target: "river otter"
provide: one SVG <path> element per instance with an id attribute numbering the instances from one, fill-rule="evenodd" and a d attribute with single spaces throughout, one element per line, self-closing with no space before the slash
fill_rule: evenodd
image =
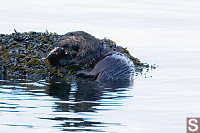
<path id="1" fill-rule="evenodd" d="M 134 65 L 133 63 L 128 57 L 121 53 L 116 51 L 111 50 L 105 43 L 103 44 L 98 40 L 94 37 L 87 33 L 82 31 L 77 31 L 75 32 L 70 32 L 66 34 L 61 38 L 58 40 L 58 44 L 56 46 L 49 54 L 46 59 L 46 61 L 50 63 L 53 66 L 62 66 L 71 65 L 73 64 L 83 66 L 81 67 L 85 70 L 82 70 L 76 73 L 80 75 L 87 77 L 92 77 L 96 78 L 96 81 L 102 82 L 106 81 L 121 80 L 129 80 L 133 78 L 134 70 Z M 93 69 L 90 71 L 85 71 L 88 69 Z"/>

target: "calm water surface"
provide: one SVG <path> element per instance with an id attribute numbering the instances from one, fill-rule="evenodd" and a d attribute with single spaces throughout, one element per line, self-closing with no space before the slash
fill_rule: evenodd
<path id="1" fill-rule="evenodd" d="M 107 37 L 113 40 L 118 44 L 128 48 L 133 55 L 145 62 L 158 65 L 158 68 L 149 72 L 144 71 L 141 75 L 135 76 L 134 83 L 116 83 L 108 85 L 103 85 L 92 82 L 75 80 L 70 82 L 65 80 L 57 81 L 46 81 L 42 79 L 38 81 L 34 81 L 15 79 L 15 81 L 11 80 L 0 80 L 0 132 L 12 133 L 15 132 L 23 133 L 27 132 L 32 133 L 79 132 L 91 132 L 126 133 L 132 132 L 141 133 L 184 133 L 186 130 L 186 117 L 200 117 L 200 87 L 200 41 L 199 37 L 200 33 L 200 2 L 196 0 L 191 1 L 183 0 L 128 0 L 124 1 L 120 0 L 86 1 L 77 0 L 75 1 L 61 0 L 57 1 L 51 0 L 38 0 L 30 1 L 20 0 L 16 1 L 12 0 L 0 0 L 0 33 L 11 33 L 15 29 L 20 32 L 29 31 L 44 31 L 47 29 L 52 32 L 63 34 L 70 31 L 83 30 L 99 38 Z"/>
<path id="2" fill-rule="evenodd" d="M 47 83 L 41 80 L 37 82 L 24 81 L 15 81 L 15 83 L 8 81 L 1 81 L 0 93 L 1 99 L 0 103 L 1 121 L 1 131 L 8 132 L 6 131 L 15 132 L 24 132 L 28 130 L 34 132 L 42 132 L 75 131 L 88 131 L 101 132 L 106 131 L 103 129 L 110 125 L 117 126 L 123 126 L 119 121 L 106 121 L 99 119 L 102 117 L 100 113 L 116 110 L 123 105 L 123 100 L 127 98 L 131 98 L 132 96 L 126 93 L 131 90 L 132 84 L 128 83 L 118 83 L 107 85 L 103 85 L 88 81 L 82 81 L 75 80 L 70 82 L 66 80 L 56 81 L 51 81 Z"/>

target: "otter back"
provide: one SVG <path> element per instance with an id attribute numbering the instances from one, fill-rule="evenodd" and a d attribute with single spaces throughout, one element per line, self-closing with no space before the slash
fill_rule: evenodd
<path id="1" fill-rule="evenodd" d="M 131 80 L 133 79 L 134 71 L 134 65 L 132 61 L 129 58 L 122 54 L 117 52 L 108 56 L 107 56 L 101 60 L 96 64 L 94 68 L 91 72 L 92 75 L 96 75 L 97 77 L 97 81 L 101 82 L 113 80 Z"/>

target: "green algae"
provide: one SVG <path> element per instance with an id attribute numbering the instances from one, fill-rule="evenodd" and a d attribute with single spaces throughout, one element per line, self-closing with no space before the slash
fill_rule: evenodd
<path id="1" fill-rule="evenodd" d="M 76 75 L 77 71 L 82 70 L 83 70 L 82 66 L 77 65 L 73 65 L 61 67 L 57 66 L 58 67 L 53 67 L 48 65 L 44 62 L 43 58 L 47 57 L 48 53 L 54 48 L 56 43 L 62 36 L 55 33 L 49 32 L 46 29 L 46 32 L 33 32 L 35 31 L 21 33 L 14 30 L 14 33 L 10 34 L 0 34 L 0 74 L 4 74 L 5 79 L 6 78 L 30 78 L 28 77 L 40 78 L 44 79 L 48 77 L 54 76 L 61 77 L 68 76 L 69 79 L 71 76 Z M 101 40 L 99 38 L 99 41 L 106 44 L 111 50 L 117 51 L 124 54 L 128 57 L 133 61 L 135 66 L 140 68 L 149 67 L 149 65 L 141 62 L 138 58 L 133 57 L 127 49 L 117 45 L 114 41 L 105 38 Z M 77 50 L 76 46 L 72 49 L 77 52 Z"/>

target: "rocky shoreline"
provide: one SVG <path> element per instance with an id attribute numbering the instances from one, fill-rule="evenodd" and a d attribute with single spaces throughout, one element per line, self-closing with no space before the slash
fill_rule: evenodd
<path id="1" fill-rule="evenodd" d="M 67 76 L 68 78 L 75 75 L 76 75 L 76 71 L 86 69 L 81 66 L 77 66 L 73 65 L 74 66 L 58 67 L 53 67 L 46 65 L 43 60 L 52 49 L 54 48 L 57 41 L 63 35 L 60 35 L 46 31 L 47 32 L 26 32 L 20 33 L 15 30 L 15 32 L 11 34 L 0 34 L 0 78 L 3 79 L 43 79 L 54 76 L 61 77 Z M 98 39 L 102 43 L 106 43 L 109 48 L 115 51 L 121 52 L 127 56 L 133 61 L 136 68 L 140 71 L 144 68 L 151 67 L 147 64 L 142 63 L 139 59 L 132 56 L 127 49 L 120 46 L 116 45 L 116 43 L 108 39 Z"/>

